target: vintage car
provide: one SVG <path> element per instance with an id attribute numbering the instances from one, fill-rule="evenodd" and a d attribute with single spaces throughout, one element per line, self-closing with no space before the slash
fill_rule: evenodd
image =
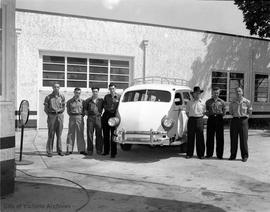
<path id="1" fill-rule="evenodd" d="M 183 86 L 167 84 L 141 84 L 139 85 L 135 85 L 128 88 L 122 93 L 119 104 L 117 117 L 110 118 L 108 122 L 110 126 L 116 126 L 115 141 L 121 144 L 121 149 L 130 151 L 132 144 L 144 144 L 153 146 L 158 145 L 180 145 L 186 142 L 186 135 L 187 117 L 185 111 L 185 105 L 191 98 L 191 90 L 188 86 Z"/>

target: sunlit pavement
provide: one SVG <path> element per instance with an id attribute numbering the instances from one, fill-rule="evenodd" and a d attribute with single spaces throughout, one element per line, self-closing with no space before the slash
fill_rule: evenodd
<path id="1" fill-rule="evenodd" d="M 112 159 L 108 156 L 100 156 L 95 154 L 89 158 L 77 153 L 67 156 L 60 157 L 55 153 L 52 158 L 47 158 L 45 150 L 47 135 L 47 130 L 25 130 L 23 159 L 35 162 L 31 165 L 17 166 L 17 169 L 26 172 L 29 176 L 17 170 L 15 193 L 6 197 L 1 200 L 1 211 L 74 211 L 78 210 L 85 211 L 190 211 L 270 211 L 270 132 L 261 130 L 249 130 L 249 149 L 250 157 L 246 163 L 242 163 L 239 149 L 236 161 L 228 161 L 229 153 L 229 132 L 225 130 L 225 141 L 224 160 L 219 160 L 215 158 L 200 160 L 195 157 L 189 160 L 185 159 L 184 154 L 179 152 L 179 147 L 163 147 L 133 146 L 129 152 L 123 152 L 119 147 L 117 157 Z M 19 157 L 20 132 L 16 133 L 16 156 Z M 62 137 L 63 151 L 65 148 L 67 130 L 65 130 Z M 65 178 L 74 182 L 67 181 L 59 178 Z M 73 183 L 79 184 L 82 188 Z M 51 178 L 42 178 L 47 176 Z"/>

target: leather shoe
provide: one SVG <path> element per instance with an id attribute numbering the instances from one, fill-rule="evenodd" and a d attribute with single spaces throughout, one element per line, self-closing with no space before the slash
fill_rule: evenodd
<path id="1" fill-rule="evenodd" d="M 235 158 L 233 157 L 231 157 L 227 160 L 235 160 Z"/>
<path id="2" fill-rule="evenodd" d="M 104 156 L 108 155 L 108 153 L 102 153 L 103 157 Z"/>
<path id="3" fill-rule="evenodd" d="M 65 155 L 61 152 L 58 152 L 58 155 L 63 156 Z"/>
<path id="4" fill-rule="evenodd" d="M 80 151 L 80 154 L 84 155 L 88 154 L 84 151 Z"/>
<path id="5" fill-rule="evenodd" d="M 197 158 L 201 159 L 204 159 L 206 157 L 202 156 Z"/>
<path id="6" fill-rule="evenodd" d="M 204 158 L 211 158 L 213 156 L 207 156 Z"/>
<path id="7" fill-rule="evenodd" d="M 52 157 L 52 153 L 47 153 L 48 158 L 49 157 Z"/>
<path id="8" fill-rule="evenodd" d="M 243 162 L 247 162 L 247 158 L 243 158 L 242 161 Z"/>
<path id="9" fill-rule="evenodd" d="M 71 152 L 66 152 L 65 155 L 69 155 L 73 153 Z"/>
<path id="10" fill-rule="evenodd" d="M 190 159 L 192 157 L 187 155 L 186 158 L 186 159 Z"/>
<path id="11" fill-rule="evenodd" d="M 114 155 L 109 156 L 112 158 L 113 158 L 117 157 Z"/>

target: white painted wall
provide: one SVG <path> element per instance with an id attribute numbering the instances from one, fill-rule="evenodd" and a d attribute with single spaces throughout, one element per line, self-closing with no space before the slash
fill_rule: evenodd
<path id="1" fill-rule="evenodd" d="M 4 137 L 15 136 L 15 119 L 14 115 L 16 98 L 16 74 L 15 41 L 15 0 L 2 0 L 1 4 L 2 10 L 2 26 L 3 34 L 1 30 L 2 36 L 2 59 L 1 63 L 2 85 L 2 94 L 0 97 L 0 126 L 1 124 L 0 137 L 2 138 Z"/>
<path id="2" fill-rule="evenodd" d="M 211 70 L 229 70 L 237 72 L 251 73 L 260 72 L 270 72 L 269 57 L 270 42 L 240 37 L 194 31 L 128 23 L 124 23 L 58 15 L 16 11 L 16 27 L 20 29 L 21 33 L 18 37 L 18 62 L 17 66 L 18 76 L 18 103 L 23 99 L 29 99 L 31 110 L 39 111 L 37 115 L 43 118 L 39 123 L 39 127 L 46 127 L 45 117 L 42 111 L 42 104 L 45 93 L 49 93 L 51 89 L 45 89 L 41 87 L 42 79 L 41 81 L 42 72 L 40 52 L 49 51 L 75 53 L 125 56 L 134 58 L 133 78 L 142 77 L 143 63 L 143 57 L 142 40 L 150 40 L 147 47 L 146 66 L 146 76 L 154 76 L 152 75 L 181 78 L 190 81 L 190 86 L 199 85 L 205 90 L 203 98 L 209 98 L 211 94 Z M 252 92 L 252 87 L 250 87 L 250 76 L 246 74 L 245 85 L 245 90 L 247 94 Z M 62 90 L 63 92 L 67 92 L 67 97 L 72 94 L 70 89 Z M 270 109 L 268 104 L 263 109 Z"/>

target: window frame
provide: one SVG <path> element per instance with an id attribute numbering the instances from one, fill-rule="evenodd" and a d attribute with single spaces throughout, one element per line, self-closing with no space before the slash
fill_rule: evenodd
<path id="1" fill-rule="evenodd" d="M 262 72 L 256 71 L 255 73 L 254 71 L 253 77 L 253 81 L 252 81 L 254 88 L 252 94 L 252 100 L 254 104 L 269 104 L 270 102 L 270 73 L 266 72 Z M 264 75 L 268 75 L 268 90 L 267 101 L 265 102 L 261 102 L 255 101 L 255 86 L 256 74 Z"/>
<path id="2" fill-rule="evenodd" d="M 245 85 L 246 77 L 245 72 L 238 71 L 234 71 L 218 70 L 212 70 L 211 73 L 211 85 L 213 88 L 212 78 L 213 80 L 213 72 L 217 72 L 226 73 L 227 77 L 226 78 L 226 101 L 224 102 L 230 102 L 230 83 L 231 79 L 230 74 L 243 74 L 243 93 L 245 93 Z"/>
<path id="3" fill-rule="evenodd" d="M 129 74 L 124 75 L 128 77 L 128 82 L 124 82 L 112 81 L 117 85 L 121 83 L 127 83 L 128 85 L 129 86 L 132 79 L 134 67 L 134 57 L 129 56 L 107 55 L 92 54 L 82 53 L 64 52 L 54 51 L 40 50 L 39 53 L 39 68 L 40 72 L 39 77 L 39 86 L 41 90 L 49 90 L 52 88 L 49 86 L 43 86 L 43 79 L 44 81 L 43 74 L 43 56 L 49 56 L 64 57 L 65 63 L 65 69 L 64 71 L 65 75 L 65 79 L 64 86 L 61 86 L 62 89 L 67 91 L 72 90 L 75 88 L 73 87 L 68 87 L 67 84 L 68 79 L 67 78 L 68 73 L 67 68 L 68 64 L 67 62 L 67 58 L 71 57 L 80 58 L 86 58 L 87 62 L 87 72 L 86 87 L 81 87 L 82 90 L 87 90 L 91 88 L 91 86 L 89 86 L 91 80 L 90 79 L 90 59 L 95 59 L 108 60 L 108 67 L 107 77 L 108 75 L 107 87 L 105 88 L 99 88 L 102 90 L 106 89 L 106 91 L 110 82 L 111 82 L 110 77 L 110 61 L 115 60 L 123 61 L 127 61 L 130 65 L 126 68 L 129 70 Z M 121 90 L 125 90 L 124 89 L 117 86 L 117 89 Z"/>

